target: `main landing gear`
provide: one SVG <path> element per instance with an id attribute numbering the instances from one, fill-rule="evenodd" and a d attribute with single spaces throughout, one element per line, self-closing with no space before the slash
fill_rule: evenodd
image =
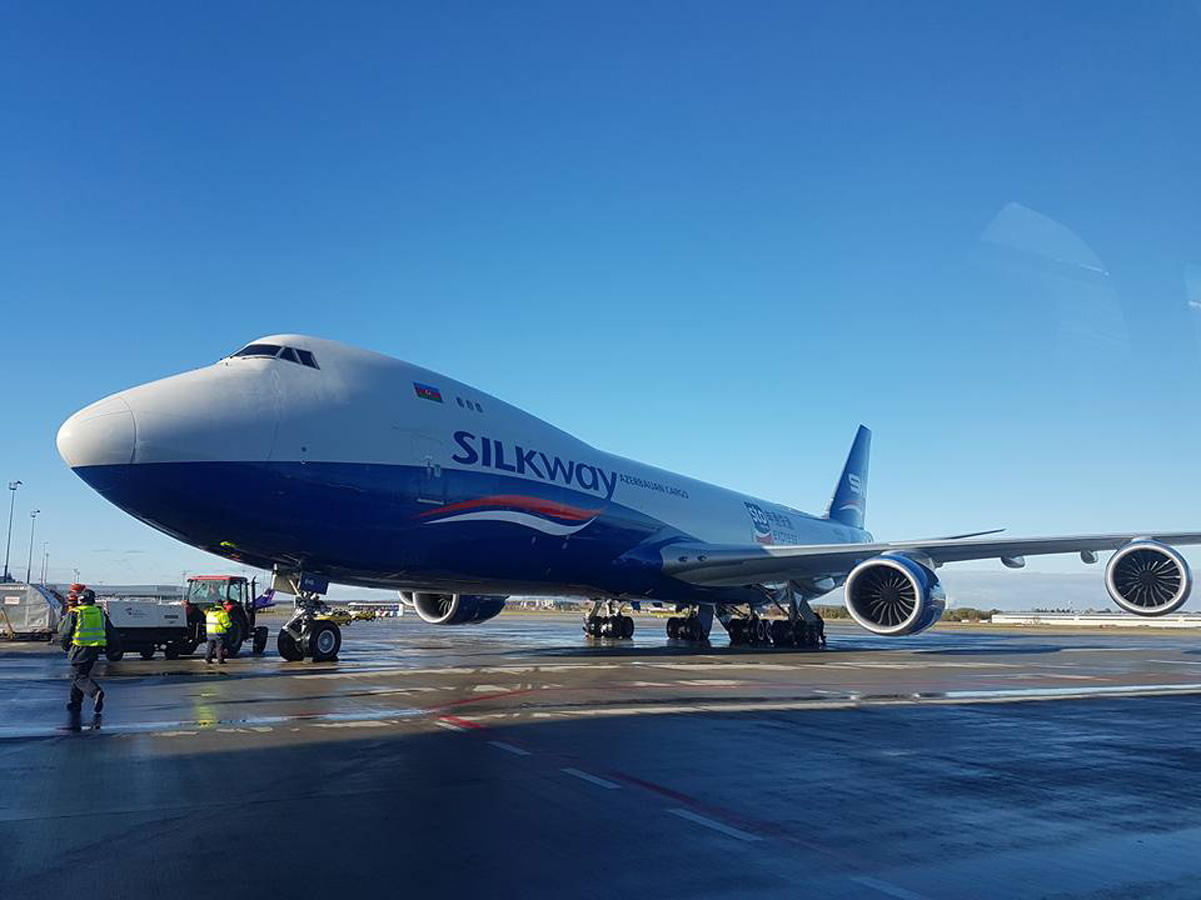
<path id="1" fill-rule="evenodd" d="M 731 646 L 766 646 L 820 649 L 826 646 L 823 619 L 813 611 L 804 595 L 798 592 L 793 584 L 789 584 L 771 596 L 778 608 L 786 613 L 787 618 L 770 620 L 760 617 L 755 609 L 751 608 L 748 616 L 733 616 L 724 608 L 717 613 L 729 634 Z"/>
<path id="2" fill-rule="evenodd" d="M 634 620 L 629 616 L 621 613 L 619 603 L 611 600 L 595 600 L 585 619 L 583 630 L 590 638 L 631 639 L 634 633 Z"/>
<path id="3" fill-rule="evenodd" d="M 277 639 L 277 648 L 281 657 L 287 661 L 300 661 L 307 657 L 316 662 L 328 661 L 336 658 L 342 642 L 340 629 L 336 623 L 318 616 L 329 609 L 318 593 L 298 590 L 295 597 L 295 614 L 280 630 Z"/>
<path id="4" fill-rule="evenodd" d="M 714 607 L 707 605 L 684 610 L 677 606 L 677 612 L 685 611 L 685 615 L 669 617 L 666 624 L 666 634 L 669 639 L 699 643 L 707 642 L 712 625 Z"/>

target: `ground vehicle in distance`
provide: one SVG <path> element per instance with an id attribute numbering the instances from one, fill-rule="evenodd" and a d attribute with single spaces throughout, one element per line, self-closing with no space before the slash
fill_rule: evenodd
<path id="1" fill-rule="evenodd" d="M 205 612 L 217 604 L 230 606 L 231 627 L 225 637 L 227 656 L 237 656 L 245 639 L 251 639 L 253 654 L 263 654 L 267 643 L 268 629 L 255 623 L 259 609 L 271 604 L 271 591 L 264 594 L 265 602 L 260 603 L 256 590 L 257 582 L 238 575 L 198 575 L 188 577 L 184 603 L 190 635 L 191 652 L 205 640 Z"/>

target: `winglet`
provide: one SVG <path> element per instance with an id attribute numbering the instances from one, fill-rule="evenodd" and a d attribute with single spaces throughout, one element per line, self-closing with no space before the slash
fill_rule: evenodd
<path id="1" fill-rule="evenodd" d="M 862 529 L 865 523 L 868 469 L 871 439 L 871 430 L 860 424 L 833 496 L 824 515 L 828 519 L 855 528 Z"/>

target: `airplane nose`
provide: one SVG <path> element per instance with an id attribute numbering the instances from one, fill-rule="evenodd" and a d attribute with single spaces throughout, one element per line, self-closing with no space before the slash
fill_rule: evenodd
<path id="1" fill-rule="evenodd" d="M 56 440 L 58 452 L 71 468 L 103 465 L 126 464 L 133 462 L 136 437 L 136 422 L 131 408 L 120 395 L 114 395 L 84 408 L 67 419 L 59 429 Z"/>

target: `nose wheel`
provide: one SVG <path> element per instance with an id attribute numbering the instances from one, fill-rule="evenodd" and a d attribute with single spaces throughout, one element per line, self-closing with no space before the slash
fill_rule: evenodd
<path id="1" fill-rule="evenodd" d="M 342 643 L 341 630 L 335 622 L 317 617 L 328 608 L 318 594 L 303 592 L 296 595 L 296 611 L 287 624 L 281 628 L 277 638 L 277 648 L 282 658 L 287 661 L 300 661 L 308 657 L 316 663 L 336 659 Z"/>

